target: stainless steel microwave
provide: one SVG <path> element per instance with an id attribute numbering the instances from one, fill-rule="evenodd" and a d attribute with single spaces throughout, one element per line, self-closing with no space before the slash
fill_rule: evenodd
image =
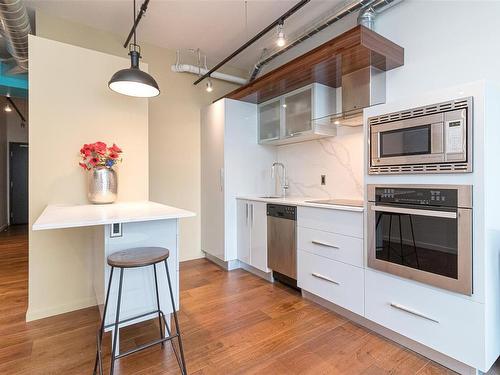
<path id="1" fill-rule="evenodd" d="M 369 174 L 442 173 L 472 172 L 472 97 L 468 97 L 441 103 L 368 118 L 370 146 Z"/>

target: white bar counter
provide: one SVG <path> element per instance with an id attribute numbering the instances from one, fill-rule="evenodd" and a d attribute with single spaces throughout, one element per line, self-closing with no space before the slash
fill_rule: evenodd
<path id="1" fill-rule="evenodd" d="M 140 222 L 158 220 L 186 218 L 195 216 L 195 214 L 189 211 L 149 201 L 139 201 L 135 202 L 122 202 L 110 204 L 96 205 L 48 205 L 33 225 L 33 230 L 40 230 L 70 228 L 99 225 L 118 223 Z"/>
<path id="2" fill-rule="evenodd" d="M 195 217 L 193 212 L 149 201 L 138 201 L 134 202 L 121 202 L 103 205 L 48 205 L 33 225 L 32 230 L 77 230 L 70 228 L 93 227 L 90 232 L 93 237 L 93 245 L 90 250 L 93 254 L 93 283 L 97 304 L 102 312 L 111 268 L 107 264 L 106 258 L 114 252 L 129 248 L 155 246 L 167 248 L 170 252 L 168 263 L 176 306 L 179 310 L 179 230 L 178 221 L 182 218 Z M 128 319 L 133 316 L 143 314 L 156 309 L 153 266 L 124 270 L 124 279 L 120 320 Z M 160 305 L 167 317 L 172 312 L 164 263 L 157 265 Z M 111 289 L 106 324 L 110 323 L 115 319 L 119 273 L 119 269 L 115 269 Z M 150 315 L 126 323 L 122 326 L 149 319 L 157 315 Z"/>

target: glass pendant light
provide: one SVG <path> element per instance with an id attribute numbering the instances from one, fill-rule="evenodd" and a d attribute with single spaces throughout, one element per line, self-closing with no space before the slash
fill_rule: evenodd
<path id="1" fill-rule="evenodd" d="M 134 40 L 129 47 L 129 55 L 131 59 L 131 67 L 117 71 L 111 78 L 108 84 L 110 89 L 121 94 L 136 97 L 154 97 L 160 94 L 159 86 L 153 77 L 139 68 L 139 61 L 141 57 L 140 50 L 140 46 L 136 44 L 136 28 L 134 28 L 133 36 Z M 135 22 L 135 18 L 136 2 L 134 1 L 134 24 Z"/>

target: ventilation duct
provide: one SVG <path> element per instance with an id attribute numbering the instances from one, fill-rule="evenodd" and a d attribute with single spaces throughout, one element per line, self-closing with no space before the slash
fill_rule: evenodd
<path id="1" fill-rule="evenodd" d="M 359 11 L 358 23 L 373 30 L 373 28 L 376 16 L 394 5 L 397 4 L 404 0 L 357 0 L 346 5 L 331 15 L 315 23 L 315 25 L 282 49 L 276 51 L 269 56 L 259 61 L 255 66 L 251 74 L 250 81 L 253 81 L 264 66 L 287 51 L 315 35 L 326 28 L 349 15 Z"/>
<path id="2" fill-rule="evenodd" d="M 26 8 L 22 0 L 0 0 L 0 34 L 5 39 L 7 50 L 12 56 L 16 63 L 15 67 L 8 72 L 11 74 L 27 73 L 28 69 L 28 36 L 31 31 L 30 23 Z"/>
<path id="3" fill-rule="evenodd" d="M 207 66 L 207 59 L 204 55 L 204 63 L 202 66 L 202 57 L 201 53 L 199 49 L 188 50 L 188 51 L 197 55 L 197 65 L 187 64 L 181 63 L 181 51 L 177 49 L 176 58 L 176 63 L 171 66 L 171 71 L 179 73 L 191 73 L 200 76 L 207 74 L 209 70 Z M 219 72 L 215 71 L 210 74 L 211 78 L 217 79 L 241 85 L 244 85 L 248 83 L 247 79 L 243 78 L 233 75 Z"/>

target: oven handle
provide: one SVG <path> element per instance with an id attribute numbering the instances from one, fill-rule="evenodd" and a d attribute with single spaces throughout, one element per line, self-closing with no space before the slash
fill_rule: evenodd
<path id="1" fill-rule="evenodd" d="M 402 214 L 415 215 L 434 217 L 456 219 L 458 214 L 455 212 L 442 211 L 419 209 L 413 209 L 397 207 L 389 206 L 380 206 L 374 205 L 371 207 L 372 211 L 392 213 Z"/>

